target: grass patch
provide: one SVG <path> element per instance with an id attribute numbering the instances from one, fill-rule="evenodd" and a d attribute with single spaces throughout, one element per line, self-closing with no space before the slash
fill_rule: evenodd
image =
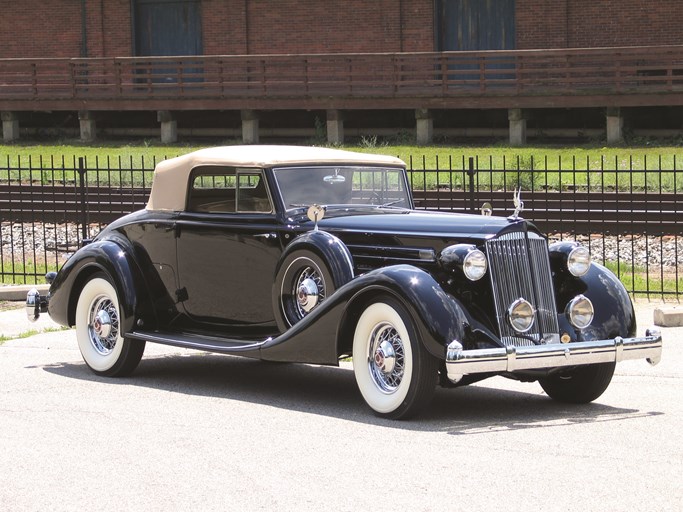
<path id="1" fill-rule="evenodd" d="M 423 146 L 381 143 L 372 138 L 363 140 L 360 145 L 347 145 L 340 148 L 360 152 L 391 155 L 403 159 L 413 171 L 428 170 L 428 174 L 413 174 L 414 186 L 432 188 L 444 183 L 461 188 L 466 181 L 471 158 L 477 170 L 476 179 L 480 189 L 522 187 L 527 190 L 553 188 L 636 190 L 683 192 L 683 179 L 674 172 L 683 169 L 683 151 L 678 146 L 632 147 L 627 148 L 534 146 L 521 148 L 505 146 Z M 141 186 L 150 183 L 151 174 L 142 171 L 152 169 L 157 162 L 205 147 L 196 145 L 165 145 L 143 142 L 132 144 L 103 144 L 96 146 L 81 144 L 29 145 L 0 145 L 0 180 L 19 180 L 37 183 L 78 183 L 78 158 L 83 156 L 88 170 L 87 177 L 89 185 Z M 18 168 L 26 169 L 19 177 Z"/>
<path id="2" fill-rule="evenodd" d="M 63 326 L 61 327 L 48 327 L 44 329 L 40 330 L 31 329 L 31 330 L 24 331 L 15 335 L 0 335 L 0 345 L 7 341 L 19 339 L 23 339 L 31 337 L 35 335 L 46 333 L 55 332 L 59 332 L 69 330 L 71 330 L 71 328 Z"/>
<path id="3" fill-rule="evenodd" d="M 674 273 L 662 273 L 648 272 L 648 269 L 644 267 L 634 267 L 625 263 L 609 261 L 603 264 L 616 275 L 624 285 L 627 290 L 631 290 L 632 295 L 637 298 L 648 297 L 655 295 L 674 295 L 683 293 L 683 274 L 679 274 L 678 279 Z"/>
<path id="4" fill-rule="evenodd" d="M 36 264 L 32 261 L 28 261 L 24 263 L 5 260 L 0 263 L 0 285 L 25 284 L 45 284 L 45 273 L 52 271 L 58 271 L 57 263 L 40 263 Z"/>

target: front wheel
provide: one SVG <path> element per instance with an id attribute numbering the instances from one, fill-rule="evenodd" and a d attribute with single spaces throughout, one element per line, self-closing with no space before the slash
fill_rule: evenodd
<path id="1" fill-rule="evenodd" d="M 580 366 L 567 373 L 555 375 L 539 379 L 539 383 L 548 396 L 560 402 L 581 404 L 591 402 L 601 396 L 610 383 L 617 363 L 601 363 L 590 365 Z"/>
<path id="2" fill-rule="evenodd" d="M 387 297 L 368 305 L 361 315 L 356 325 L 353 342 L 353 368 L 358 387 L 365 401 L 375 412 L 378 416 L 394 419 L 406 419 L 416 414 L 430 402 L 436 386 L 438 374 L 438 360 L 426 351 L 419 340 L 408 312 L 397 300 Z"/>
<path id="3" fill-rule="evenodd" d="M 79 296 L 76 311 L 76 333 L 78 345 L 84 360 L 87 365 L 95 374 L 112 377 L 129 375 L 138 365 L 144 352 L 145 342 L 122 337 L 120 320 L 120 309 L 117 292 L 105 274 L 97 274 L 86 283 Z"/>

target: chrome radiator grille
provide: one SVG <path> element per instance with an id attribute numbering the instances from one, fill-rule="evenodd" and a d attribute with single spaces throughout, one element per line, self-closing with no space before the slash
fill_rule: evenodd
<path id="1" fill-rule="evenodd" d="M 526 346 L 535 344 L 559 342 L 559 331 L 547 245 L 546 241 L 534 233 L 528 233 L 528 246 L 523 232 L 515 232 L 502 235 L 486 242 L 486 248 L 497 317 L 501 338 L 505 345 Z M 524 334 L 517 333 L 510 324 L 507 318 L 507 309 L 517 298 L 523 298 L 533 305 L 536 311 L 536 317 L 532 328 Z"/>

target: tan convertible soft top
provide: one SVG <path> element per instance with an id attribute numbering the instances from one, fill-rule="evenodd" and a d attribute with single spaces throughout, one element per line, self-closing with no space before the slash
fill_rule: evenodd
<path id="1" fill-rule="evenodd" d="M 288 146 L 269 146 L 254 145 L 250 146 L 229 146 L 204 149 L 161 162 L 156 166 L 152 188 L 146 209 L 151 210 L 179 211 L 184 210 L 190 171 L 199 165 L 214 165 L 258 168 L 318 164 L 334 164 L 406 166 L 402 160 L 391 156 L 365 154 L 327 148 Z"/>

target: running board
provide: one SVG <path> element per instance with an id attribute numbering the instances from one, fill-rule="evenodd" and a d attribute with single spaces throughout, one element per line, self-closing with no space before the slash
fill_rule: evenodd
<path id="1" fill-rule="evenodd" d="M 247 356 L 257 356 L 261 346 L 271 339 L 269 338 L 259 342 L 220 338 L 208 336 L 158 332 L 144 332 L 134 331 L 126 334 L 126 338 L 136 339 L 142 341 L 168 345 L 205 351 L 229 354 L 237 354 Z M 251 352 L 256 352 L 256 354 L 251 354 Z"/>

